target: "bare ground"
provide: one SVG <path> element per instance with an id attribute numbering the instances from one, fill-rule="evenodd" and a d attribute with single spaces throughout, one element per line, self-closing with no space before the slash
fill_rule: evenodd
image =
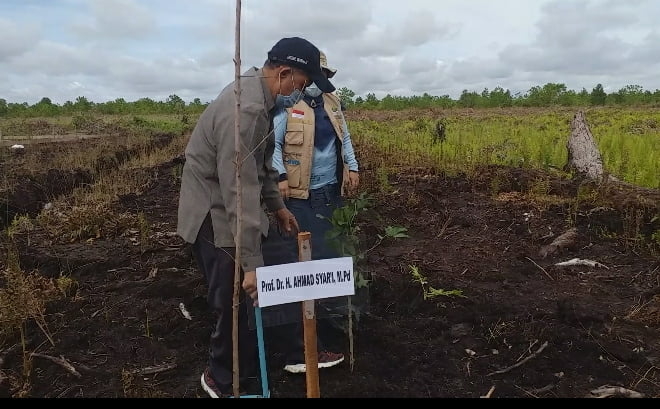
<path id="1" fill-rule="evenodd" d="M 365 268 L 371 275 L 367 313 L 360 316 L 355 332 L 354 366 L 348 362 L 320 372 L 321 397 L 406 398 L 475 398 L 488 395 L 493 398 L 576 398 L 597 396 L 591 392 L 603 386 L 618 386 L 651 397 L 660 397 L 660 260 L 651 247 L 629 238 L 630 216 L 623 208 L 570 205 L 579 189 L 575 182 L 552 179 L 544 200 L 529 195 L 530 186 L 542 174 L 533 170 L 485 168 L 479 177 L 450 177 L 424 169 L 401 169 L 389 179 L 391 192 L 376 191 L 375 170 L 366 163 L 363 170 L 363 190 L 373 192 L 377 204 L 359 220 L 365 249 L 375 243 L 377 234 L 386 226 L 405 226 L 411 238 L 385 241 L 367 254 Z M 48 304 L 45 331 L 28 321 L 24 349 L 18 336 L 0 340 L 0 397 L 164 397 L 193 398 L 206 396 L 199 386 L 199 376 L 204 367 L 212 317 L 205 303 L 205 285 L 188 248 L 175 234 L 178 179 L 174 177 L 179 158 L 153 168 L 151 181 L 141 194 L 123 196 L 114 205 L 117 211 L 146 214 L 149 224 L 148 239 L 132 230 L 121 236 L 58 244 L 39 231 L 14 238 L 23 270 L 55 278 L 65 273 L 77 281 L 76 291 L 65 299 Z M 267 366 L 271 398 L 306 397 L 305 376 L 285 374 L 281 355 L 267 337 Z M 545 247 L 570 228 L 577 228 L 577 237 L 569 246 Z M 555 264 L 575 258 L 597 261 L 599 266 L 560 267 Z M 431 289 L 462 290 L 463 297 L 439 295 L 424 297 Z M 657 220 L 644 219 L 636 225 L 638 231 L 658 229 Z M 428 280 L 424 287 L 413 279 L 412 265 Z M 186 320 L 178 309 L 183 302 L 193 319 Z M 494 193 L 491 181 L 497 174 L 499 189 Z M 348 356 L 348 335 L 342 338 Z"/>

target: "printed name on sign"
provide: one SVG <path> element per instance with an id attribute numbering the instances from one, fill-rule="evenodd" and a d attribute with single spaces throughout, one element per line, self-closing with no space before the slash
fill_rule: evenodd
<path id="1" fill-rule="evenodd" d="M 327 298 L 354 294 L 353 261 L 352 257 L 342 257 L 338 258 L 309 261 L 262 267 L 257 268 L 257 282 L 259 305 L 263 307 L 300 301 Z"/>

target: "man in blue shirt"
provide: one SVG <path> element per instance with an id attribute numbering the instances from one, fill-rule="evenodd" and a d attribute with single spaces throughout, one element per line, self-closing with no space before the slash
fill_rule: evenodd
<path id="1" fill-rule="evenodd" d="M 324 93 L 313 83 L 305 89 L 303 99 L 290 108 L 278 110 L 273 119 L 275 146 L 273 157 L 273 166 L 279 173 L 279 189 L 287 207 L 294 215 L 301 230 L 311 232 L 313 260 L 332 258 L 342 256 L 325 241 L 325 235 L 333 227 L 329 220 L 334 210 L 343 205 L 342 197 L 358 188 L 359 180 L 359 170 L 351 139 L 338 96 L 331 93 Z M 291 345 L 284 370 L 294 373 L 305 372 L 303 344 Z M 326 351 L 323 342 L 319 342 L 319 367 L 331 367 L 344 361 L 343 354 Z M 321 52 L 321 66 L 328 79 L 335 75 L 336 70 L 329 67 L 325 55 Z M 291 263 L 297 261 L 297 242 L 290 240 Z M 319 325 L 328 325 L 326 321 L 321 319 Z"/>

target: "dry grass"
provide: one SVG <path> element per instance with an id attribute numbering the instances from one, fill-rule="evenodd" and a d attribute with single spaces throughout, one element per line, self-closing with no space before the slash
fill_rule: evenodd
<path id="1" fill-rule="evenodd" d="M 630 311 L 626 317 L 626 319 L 651 327 L 655 327 L 660 326 L 660 295 L 656 295 L 647 301 L 634 306 Z"/>
<path id="2" fill-rule="evenodd" d="M 56 345 L 48 329 L 46 318 L 46 310 L 48 303 L 66 297 L 74 292 L 77 288 L 77 283 L 69 277 L 62 276 L 57 279 L 49 279 L 36 272 L 27 273 L 20 268 L 15 253 L 9 252 L 7 267 L 0 272 L 0 277 L 3 282 L 3 288 L 0 288 L 0 348 L 4 345 L 7 340 L 15 340 L 17 333 L 21 343 L 11 346 L 13 341 L 9 343 L 9 349 L 20 347 L 22 351 L 22 372 L 15 370 L 2 370 L 0 365 L 0 383 L 7 382 L 10 388 L 13 397 L 18 398 L 29 396 L 31 389 L 30 377 L 32 372 L 33 362 L 32 354 L 28 350 L 28 325 L 32 320 L 45 335 L 52 346 Z"/>
<path id="3" fill-rule="evenodd" d="M 0 334 L 3 339 L 13 336 L 16 332 L 20 332 L 25 350 L 25 325 L 30 319 L 35 322 L 54 346 L 54 342 L 49 332 L 45 317 L 46 306 L 48 302 L 61 298 L 63 294 L 56 281 L 45 277 L 35 272 L 26 274 L 20 267 L 15 252 L 9 252 L 7 266 L 1 273 L 4 285 L 0 290 Z"/>

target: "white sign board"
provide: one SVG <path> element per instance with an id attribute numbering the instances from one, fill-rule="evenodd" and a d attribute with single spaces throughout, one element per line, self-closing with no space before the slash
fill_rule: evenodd
<path id="1" fill-rule="evenodd" d="M 319 299 L 349 295 L 354 295 L 355 289 L 354 285 L 353 262 L 352 257 L 335 258 L 259 267 L 256 270 L 259 307 L 264 307 L 301 301 Z"/>

